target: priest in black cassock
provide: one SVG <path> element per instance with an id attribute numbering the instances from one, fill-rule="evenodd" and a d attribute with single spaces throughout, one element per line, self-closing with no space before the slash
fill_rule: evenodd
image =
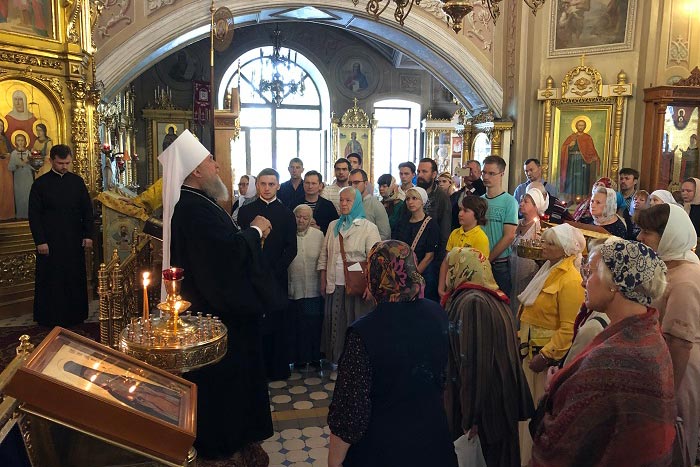
<path id="1" fill-rule="evenodd" d="M 30 191 L 28 215 L 30 228 L 37 250 L 35 279 L 34 320 L 43 326 L 57 326 L 70 327 L 82 323 L 88 316 L 87 280 L 84 249 L 92 246 L 93 214 L 92 203 L 83 179 L 69 170 L 72 159 L 72 152 L 68 146 L 60 144 L 52 147 L 50 153 L 51 170 L 40 177 L 33 183 Z"/>
<path id="2" fill-rule="evenodd" d="M 238 218 L 241 227 L 247 227 L 256 216 L 266 217 L 272 224 L 274 229 L 264 242 L 262 255 L 264 263 L 269 269 L 274 277 L 274 284 L 270 284 L 270 292 L 281 297 L 288 297 L 288 267 L 297 255 L 296 222 L 292 211 L 283 205 L 276 197 L 279 186 L 279 174 L 273 169 L 269 168 L 261 170 L 255 182 L 259 198 L 253 202 L 240 208 Z M 288 341 L 288 333 L 291 326 L 287 302 L 282 307 L 266 309 L 263 325 L 263 343 L 267 376 L 269 380 L 286 380 L 290 375 L 290 347 Z"/>
<path id="3" fill-rule="evenodd" d="M 163 174 L 164 230 L 163 267 L 184 267 L 182 295 L 192 303 L 191 310 L 219 316 L 228 329 L 228 351 L 220 362 L 186 374 L 186 378 L 198 385 L 197 437 L 194 445 L 203 458 L 226 458 L 238 465 L 267 465 L 267 456 L 258 443 L 273 433 L 261 346 L 261 317 L 267 304 L 259 285 L 270 281 L 261 261 L 261 239 L 268 235 L 272 226 L 266 219 L 256 218 L 251 221 L 250 228 L 240 231 L 228 214 L 217 202 L 228 198 L 228 190 L 218 176 L 218 166 L 209 152 L 186 130 L 158 157 L 164 167 Z"/>

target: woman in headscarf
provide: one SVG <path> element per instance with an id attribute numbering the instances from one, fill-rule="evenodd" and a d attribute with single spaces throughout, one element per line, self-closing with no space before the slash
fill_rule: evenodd
<path id="1" fill-rule="evenodd" d="M 235 221 L 237 221 L 239 209 L 243 206 L 252 202 L 256 199 L 257 195 L 256 182 L 256 177 L 251 175 L 242 175 L 239 180 L 238 187 L 239 191 L 239 195 L 232 207 L 232 216 Z"/>
<path id="2" fill-rule="evenodd" d="M 441 298 L 451 324 L 449 330 L 450 350 L 448 361 L 448 383 L 445 398 L 450 428 L 455 439 L 464 434 L 471 438 L 478 433 L 486 465 L 490 467 L 521 467 L 518 434 L 518 422 L 530 418 L 534 409 L 532 399 L 521 366 L 514 320 L 508 305 L 508 298 L 498 287 L 493 277 L 488 259 L 475 248 L 458 248 L 451 249 L 447 256 L 448 270 L 446 279 L 447 293 Z"/>
<path id="3" fill-rule="evenodd" d="M 449 431 L 443 403 L 443 398 L 448 349 L 448 320 L 438 303 L 423 298 L 424 280 L 417 271 L 413 253 L 407 244 L 393 239 L 376 244 L 368 256 L 368 287 L 377 304 L 373 312 L 352 324 L 347 333 L 332 402 L 329 409 L 328 422 L 331 431 L 328 458 L 328 467 L 384 467 L 388 466 L 415 467 L 435 466 L 456 467 L 457 461 Z"/>
<path id="4" fill-rule="evenodd" d="M 377 182 L 382 203 L 387 213 L 391 229 L 393 230 L 405 211 L 404 206 L 404 201 L 405 195 L 399 191 L 394 177 L 389 174 L 384 174 L 379 177 Z"/>
<path id="5" fill-rule="evenodd" d="M 700 239 L 700 179 L 696 178 L 688 178 L 681 184 L 681 194 L 685 210 L 689 216 L 695 229 L 696 235 Z"/>
<path id="6" fill-rule="evenodd" d="M 301 204 L 293 210 L 296 219 L 297 231 L 297 254 L 288 269 L 288 296 L 290 300 L 290 316 L 294 330 L 290 333 L 292 362 L 305 363 L 318 362 L 320 358 L 320 340 L 323 317 L 323 302 L 320 289 L 320 275 L 317 269 L 318 260 L 324 241 L 324 234 L 318 229 L 310 227 L 313 217 L 313 210 L 307 204 Z"/>
<path id="7" fill-rule="evenodd" d="M 678 205 L 674 198 L 672 192 L 665 190 L 654 190 L 649 196 L 649 205 L 652 206 L 660 204 L 669 204 Z"/>
<path id="8" fill-rule="evenodd" d="M 521 303 L 520 322 L 521 355 L 523 368 L 535 404 L 545 394 L 546 370 L 564 358 L 572 343 L 574 322 L 584 298 L 584 294 L 579 269 L 582 251 L 585 247 L 585 238 L 579 230 L 568 224 L 562 224 L 546 230 L 541 236 L 543 252 L 542 256 L 546 261 L 523 292 L 518 297 Z M 532 441 L 526 424 L 522 423 L 520 433 L 522 464 L 529 462 Z"/>
<path id="9" fill-rule="evenodd" d="M 586 307 L 604 312 L 610 317 L 611 323 L 571 364 L 563 368 L 555 377 L 532 422 L 534 446 L 531 466 L 673 466 L 672 457 L 676 412 L 671 358 L 658 326 L 658 312 L 650 306 L 652 300 L 661 297 L 666 284 L 665 275 L 666 267 L 653 251 L 641 243 L 612 238 L 591 252 L 588 263 L 583 269 L 586 288 Z"/>
<path id="10" fill-rule="evenodd" d="M 333 364 L 337 363 L 341 353 L 347 327 L 370 310 L 372 305 L 368 291 L 363 297 L 347 295 L 345 289 L 345 267 L 340 247 L 341 236 L 348 266 L 367 260 L 369 252 L 373 245 L 381 240 L 376 226 L 366 219 L 360 191 L 352 187 L 345 187 L 339 191 L 340 218 L 330 223 L 319 258 L 317 268 L 320 272 L 320 281 L 321 293 L 325 298 L 325 304 L 321 346 L 327 360 Z"/>
<path id="11" fill-rule="evenodd" d="M 539 189 L 529 189 L 520 201 L 519 206 L 520 213 L 522 216 L 516 230 L 516 235 L 511 246 L 510 267 L 513 299 L 511 301 L 510 306 L 517 325 L 517 316 L 520 303 L 517 297 L 525 288 L 529 283 L 536 273 L 539 267 L 535 261 L 531 259 L 519 257 L 517 253 L 517 247 L 521 240 L 533 240 L 539 237 L 539 233 L 541 228 L 540 221 L 540 216 L 544 215 L 548 205 L 547 201 Z"/>
<path id="12" fill-rule="evenodd" d="M 575 221 L 589 224 L 593 224 L 593 219 L 590 214 L 590 204 L 592 196 L 587 198 L 580 202 L 580 203 L 574 211 L 573 218 Z M 594 193 L 597 187 L 601 187 L 612 188 L 612 179 L 605 177 L 601 177 L 594 183 L 592 189 Z"/>
<path id="13" fill-rule="evenodd" d="M 642 229 L 637 239 L 657 252 L 668 268 L 667 278 L 668 284 L 663 297 L 654 302 L 653 306 L 658 308 L 661 318 L 661 329 L 668 345 L 673 365 L 678 415 L 682 418 L 685 435 L 680 451 L 683 455 L 675 465 L 691 466 L 695 464 L 700 424 L 700 261 L 692 250 L 696 244 L 697 239 L 690 219 L 681 207 L 670 204 L 663 204 L 638 213 L 635 220 Z"/>
<path id="14" fill-rule="evenodd" d="M 620 238 L 625 238 L 628 236 L 627 227 L 620 217 L 617 214 L 617 197 L 616 193 L 613 189 L 604 187 L 597 187 L 593 192 L 593 196 L 590 206 L 590 212 L 595 225 L 603 228 L 611 234 Z"/>
<path id="15" fill-rule="evenodd" d="M 392 237 L 397 240 L 402 241 L 411 246 L 416 258 L 418 272 L 422 274 L 434 260 L 439 247 L 440 235 L 440 229 L 436 221 L 424 213 L 424 206 L 428 199 L 428 193 L 422 187 L 412 187 L 406 190 L 405 208 L 409 214 L 402 217 L 393 229 Z"/>
<path id="16" fill-rule="evenodd" d="M 446 192 L 449 198 L 452 194 L 457 191 L 455 186 L 453 178 L 449 172 L 444 172 L 439 175 L 437 180 L 439 188 Z"/>

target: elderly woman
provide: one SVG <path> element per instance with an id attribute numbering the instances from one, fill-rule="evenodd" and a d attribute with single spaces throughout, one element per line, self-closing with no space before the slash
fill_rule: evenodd
<path id="1" fill-rule="evenodd" d="M 672 192 L 665 190 L 654 190 L 649 196 L 649 205 L 652 206 L 662 204 L 669 204 L 678 205 L 674 198 Z"/>
<path id="2" fill-rule="evenodd" d="M 663 296 L 653 304 L 659 311 L 661 318 L 661 329 L 668 345 L 673 365 L 678 415 L 682 418 L 685 435 L 682 447 L 683 461 L 673 465 L 694 465 L 696 458 L 700 421 L 700 261 L 692 250 L 695 246 L 697 239 L 690 219 L 681 207 L 670 204 L 663 204 L 638 213 L 635 219 L 641 229 L 638 239 L 656 251 L 668 268 L 667 279 L 668 285 Z"/>
<path id="3" fill-rule="evenodd" d="M 590 214 L 590 205 L 592 198 L 592 196 L 581 201 L 574 211 L 573 218 L 575 221 L 589 224 L 593 224 L 593 219 Z M 605 177 L 601 177 L 594 183 L 592 188 L 592 192 L 595 192 L 596 188 L 599 187 L 612 188 L 612 179 Z"/>
<path id="4" fill-rule="evenodd" d="M 394 177 L 389 174 L 384 174 L 379 177 L 377 182 L 382 203 L 387 213 L 391 229 L 393 230 L 404 212 L 404 193 L 399 191 Z"/>
<path id="5" fill-rule="evenodd" d="M 574 322 L 584 297 L 579 270 L 581 254 L 585 247 L 585 239 L 579 230 L 567 224 L 562 224 L 546 230 L 541 236 L 543 252 L 542 256 L 547 260 L 526 288 L 518 297 L 521 303 L 520 322 L 521 355 L 523 359 L 523 368 L 535 404 L 545 392 L 546 374 L 545 370 L 564 358 L 572 343 Z M 526 425 L 521 423 L 521 454 L 524 464 L 530 459 L 531 439 Z"/>
<path id="6" fill-rule="evenodd" d="M 534 443 L 532 466 L 671 466 L 672 448 L 675 432 L 676 409 L 674 395 L 672 361 L 658 325 L 658 312 L 650 306 L 652 300 L 661 297 L 666 284 L 665 275 L 666 267 L 653 251 L 641 243 L 612 238 L 592 252 L 583 272 L 586 289 L 586 307 L 607 313 L 611 323 L 573 362 L 558 373 L 541 403 L 532 424 Z"/>
<path id="7" fill-rule="evenodd" d="M 604 187 L 598 187 L 593 191 L 593 195 L 590 205 L 590 213 L 593 218 L 594 224 L 603 228 L 613 235 L 622 238 L 627 237 L 627 226 L 617 214 L 617 200 L 616 193 L 613 189 Z"/>
<path id="8" fill-rule="evenodd" d="M 257 195 L 256 184 L 256 177 L 251 175 L 242 175 L 239 180 L 238 187 L 239 195 L 232 207 L 232 218 L 237 221 L 238 214 L 240 207 L 241 207 L 254 201 Z"/>
<path id="9" fill-rule="evenodd" d="M 457 191 L 454 182 L 453 178 L 449 172 L 444 172 L 439 175 L 437 180 L 439 188 L 443 190 L 449 196 L 450 196 Z"/>
<path id="10" fill-rule="evenodd" d="M 317 269 L 317 265 L 324 241 L 324 237 L 320 230 L 310 227 L 313 216 L 313 211 L 308 205 L 302 204 L 294 208 L 297 228 L 297 255 L 288 268 L 288 296 L 290 300 L 290 317 L 292 321 L 291 340 L 292 362 L 308 363 L 314 361 L 318 361 L 320 357 L 320 340 L 323 317 L 323 302 L 320 289 L 320 275 Z"/>
<path id="11" fill-rule="evenodd" d="M 373 312 L 352 324 L 347 333 L 344 350 L 340 360 L 333 400 L 329 408 L 328 423 L 331 431 L 328 458 L 328 467 L 384 467 L 388 466 L 415 467 L 435 466 L 456 467 L 457 461 L 449 432 L 443 401 L 444 385 L 448 351 L 448 318 L 437 303 L 423 298 L 423 277 L 417 272 L 413 253 L 407 244 L 392 239 L 375 245 L 369 255 L 368 279 L 369 289 L 377 304 Z"/>
<path id="12" fill-rule="evenodd" d="M 372 305 L 368 292 L 361 296 L 347 294 L 345 289 L 347 267 L 359 267 L 359 262 L 365 262 L 372 246 L 381 240 L 376 226 L 365 218 L 361 192 L 354 187 L 345 187 L 339 191 L 340 218 L 330 223 L 319 258 L 317 268 L 320 272 L 321 295 L 326 296 L 321 344 L 326 358 L 333 364 L 337 363 L 341 353 L 347 327 L 370 310 Z M 341 238 L 343 242 L 344 256 L 341 251 Z"/>
<path id="13" fill-rule="evenodd" d="M 508 305 L 508 299 L 495 282 L 488 259 L 476 249 L 466 247 L 452 249 L 448 254 L 447 294 L 443 296 L 442 301 L 451 324 L 449 329 L 450 351 L 448 361 L 448 384 L 445 397 L 448 419 L 455 439 L 465 432 L 470 439 L 478 432 L 486 465 L 490 467 L 521 467 L 518 434 L 518 422 L 529 418 L 534 410 L 532 399 L 521 366 L 514 320 Z"/>
<path id="14" fill-rule="evenodd" d="M 517 296 L 524 290 L 536 273 L 539 267 L 534 260 L 519 257 L 517 253 L 517 247 L 521 240 L 533 240 L 537 238 L 541 229 L 540 220 L 540 216 L 544 215 L 548 205 L 547 201 L 541 191 L 537 189 L 529 189 L 522 197 L 519 204 L 519 210 L 522 217 L 516 229 L 516 235 L 511 247 L 511 255 L 509 259 L 510 264 L 511 282 L 513 285 L 512 294 L 513 298 L 510 304 L 513 316 L 517 316 L 520 304 Z"/>

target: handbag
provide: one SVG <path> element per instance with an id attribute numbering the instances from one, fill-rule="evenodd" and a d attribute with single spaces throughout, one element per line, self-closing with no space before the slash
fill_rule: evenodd
<path id="1" fill-rule="evenodd" d="M 349 265 L 347 261 L 342 234 L 339 234 L 339 241 L 342 259 L 343 261 L 343 268 L 345 280 L 345 293 L 350 296 L 362 296 L 367 288 L 367 271 L 368 265 L 367 261 L 360 261 Z M 349 270 L 350 267 L 356 264 L 359 264 L 359 270 Z"/>

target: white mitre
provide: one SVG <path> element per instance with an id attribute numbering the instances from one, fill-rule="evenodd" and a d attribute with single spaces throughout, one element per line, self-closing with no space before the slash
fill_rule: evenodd
<path id="1" fill-rule="evenodd" d="M 180 197 L 180 190 L 187 176 L 193 172 L 210 154 L 209 150 L 202 145 L 189 130 L 185 130 L 161 153 L 158 158 L 163 167 L 163 258 L 162 267 L 167 270 L 170 266 L 171 221 L 174 209 Z"/>

